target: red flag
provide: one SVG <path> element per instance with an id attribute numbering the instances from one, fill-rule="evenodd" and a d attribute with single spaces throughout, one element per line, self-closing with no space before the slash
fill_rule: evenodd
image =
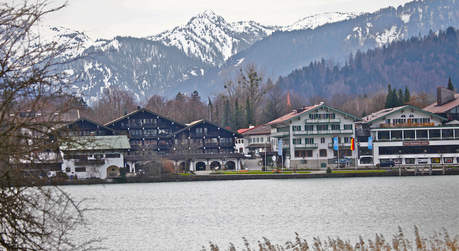
<path id="1" fill-rule="evenodd" d="M 351 138 L 351 147 L 350 145 L 351 151 L 353 151 L 355 150 L 355 147 L 354 138 Z"/>

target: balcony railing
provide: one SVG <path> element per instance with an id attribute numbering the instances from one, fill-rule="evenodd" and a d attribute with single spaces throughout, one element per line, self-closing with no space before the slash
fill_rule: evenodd
<path id="1" fill-rule="evenodd" d="M 292 133 L 295 135 L 327 135 L 346 134 L 353 134 L 353 130 L 349 129 L 351 130 L 323 130 L 317 131 L 319 130 L 309 131 L 296 131 Z"/>
<path id="2" fill-rule="evenodd" d="M 305 123 L 339 123 L 340 121 L 340 119 L 306 119 Z"/>
<path id="3" fill-rule="evenodd" d="M 94 165 L 101 165 L 105 164 L 105 160 L 103 159 L 97 159 L 93 160 L 76 160 L 75 162 L 75 166 L 79 166 Z"/>
<path id="4" fill-rule="evenodd" d="M 289 132 L 274 132 L 276 133 L 272 133 L 271 136 L 272 137 L 281 137 L 288 136 L 289 134 Z"/>
<path id="5" fill-rule="evenodd" d="M 350 147 L 351 145 L 351 143 L 339 143 L 339 145 L 338 143 L 339 147 Z M 328 146 L 328 148 L 333 148 L 334 146 L 334 144 L 333 143 L 329 143 Z"/>

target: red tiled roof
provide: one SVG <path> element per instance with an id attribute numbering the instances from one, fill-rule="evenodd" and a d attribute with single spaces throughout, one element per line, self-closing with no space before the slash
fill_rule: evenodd
<path id="1" fill-rule="evenodd" d="M 316 105 L 305 107 L 299 112 L 296 110 L 295 110 L 272 121 L 266 124 L 268 125 L 272 125 L 281 123 L 293 118 L 309 111 L 323 104 L 319 104 L 317 105 Z"/>
<path id="2" fill-rule="evenodd" d="M 428 111 L 429 112 L 438 114 L 445 113 L 450 110 L 457 106 L 459 106 L 459 94 L 455 94 L 455 99 L 445 104 L 438 106 L 436 102 L 424 108 L 424 110 Z"/>
<path id="3" fill-rule="evenodd" d="M 240 134 L 247 135 L 261 135 L 270 134 L 271 132 L 271 127 L 267 124 L 262 124 L 264 125 L 255 126 L 257 127 L 250 128 L 242 133 Z"/>
<path id="4" fill-rule="evenodd" d="M 238 129 L 237 132 L 237 133 L 242 134 L 247 131 L 253 128 L 240 128 L 242 129 Z"/>

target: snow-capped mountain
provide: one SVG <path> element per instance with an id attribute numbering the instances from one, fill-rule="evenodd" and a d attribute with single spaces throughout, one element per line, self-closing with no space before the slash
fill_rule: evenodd
<path id="1" fill-rule="evenodd" d="M 186 55 L 201 58 L 204 62 L 216 65 L 221 65 L 227 59 L 233 55 L 247 48 L 255 42 L 268 36 L 277 29 L 277 27 L 265 26 L 252 21 L 229 23 L 222 17 L 217 15 L 212 11 L 207 10 L 190 19 L 189 23 L 147 38 L 153 41 L 159 41 L 168 46 L 173 46 L 183 51 Z"/>
<path id="2" fill-rule="evenodd" d="M 231 72 L 242 66 L 241 62 L 253 63 L 265 72 L 265 76 L 275 79 L 282 75 L 286 75 L 296 69 L 308 65 L 314 60 L 329 59 L 337 63 L 343 62 L 350 54 L 385 45 L 393 41 L 421 35 L 426 35 L 431 31 L 445 30 L 450 26 L 459 27 L 459 0 L 424 0 L 410 2 L 397 8 L 390 7 L 382 9 L 373 13 L 368 13 L 343 21 L 323 25 L 311 30 L 276 32 L 245 50 L 228 59 L 226 65 L 221 68 L 220 72 Z M 213 82 L 222 82 L 214 76 Z"/>
<path id="3" fill-rule="evenodd" d="M 311 61 L 323 58 L 339 61 L 347 57 L 350 53 L 383 45 L 392 41 L 447 28 L 447 26 L 459 26 L 459 0 L 424 0 L 412 2 L 396 8 L 386 8 L 371 14 L 335 13 L 326 13 L 304 18 L 288 26 L 267 26 L 251 21 L 230 22 L 210 11 L 203 12 L 190 19 L 186 24 L 162 33 L 144 38 L 118 37 L 108 40 L 92 40 L 82 33 L 54 27 L 56 35 L 62 38 L 69 38 L 81 45 L 78 50 L 72 50 L 72 56 L 82 55 L 82 59 L 72 63 L 69 68 L 81 79 L 75 86 L 91 103 L 103 94 L 104 89 L 114 86 L 133 92 L 139 100 L 144 100 L 154 94 L 172 97 L 178 92 L 190 92 L 197 89 L 203 97 L 222 91 L 224 81 L 245 64 L 253 63 L 263 70 L 266 76 L 276 78 L 302 66 L 308 65 Z"/>
<path id="4" fill-rule="evenodd" d="M 342 21 L 354 18 L 360 15 L 356 13 L 344 12 L 327 12 L 321 13 L 303 18 L 292 24 L 281 28 L 282 31 L 292 31 L 297 30 L 314 29 L 321 26 L 329 23 L 333 23 Z"/>

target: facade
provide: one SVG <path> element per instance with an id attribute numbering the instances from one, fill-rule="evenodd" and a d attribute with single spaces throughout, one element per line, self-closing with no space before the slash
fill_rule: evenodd
<path id="1" fill-rule="evenodd" d="M 243 153 L 245 155 L 249 155 L 253 157 L 260 157 L 260 153 L 272 152 L 271 136 L 271 126 L 264 124 L 266 125 L 262 125 L 250 128 L 241 133 L 242 138 L 237 139 L 239 142 L 239 144 L 236 144 L 236 149 L 239 153 Z"/>
<path id="2" fill-rule="evenodd" d="M 279 140 L 282 140 L 282 150 L 285 161 L 285 166 L 289 168 L 310 168 L 314 169 L 321 168 L 325 168 L 326 166 L 337 162 L 338 154 L 340 158 L 348 158 L 352 161 L 357 156 L 355 151 L 351 151 L 351 139 L 355 134 L 354 124 L 359 118 L 321 103 L 316 105 L 305 107 L 293 111 L 267 124 L 271 127 L 271 136 L 273 144 L 273 149 L 277 149 Z M 339 137 L 339 151 L 333 151 L 333 137 Z"/>
<path id="3" fill-rule="evenodd" d="M 173 149 L 167 158 L 175 160 L 176 168 L 183 170 L 187 169 L 191 171 L 202 171 L 214 169 L 224 169 L 237 170 L 241 169 L 241 154 L 235 153 L 235 142 L 238 134 L 229 130 L 220 127 L 210 122 L 204 120 L 200 120 L 190 123 L 184 128 L 174 133 L 173 138 Z"/>
<path id="4" fill-rule="evenodd" d="M 173 134 L 179 130 L 185 128 L 186 126 L 148 110 L 143 108 L 138 107 L 138 109 L 119 118 L 113 121 L 106 123 L 105 126 L 114 130 L 117 135 L 127 135 L 131 147 L 126 156 L 127 167 L 129 167 L 130 172 L 135 172 L 136 163 L 140 161 L 151 160 L 154 156 L 168 154 L 173 148 Z"/>
<path id="5" fill-rule="evenodd" d="M 398 165 L 459 164 L 459 126 L 446 123 L 447 119 L 433 113 L 408 105 L 385 109 L 369 115 L 363 118 L 362 122 L 358 123 L 357 136 L 358 140 L 359 166 Z M 372 137 L 372 149 L 368 149 L 368 137 Z"/>
<path id="6" fill-rule="evenodd" d="M 96 178 L 104 179 L 109 178 L 114 178 L 120 176 L 120 169 L 124 167 L 124 155 L 130 148 L 129 142 L 126 135 L 107 135 L 105 136 L 76 136 L 72 138 L 73 140 L 65 144 L 60 147 L 61 155 L 63 160 L 62 167 L 62 171 L 66 173 L 69 177 L 75 177 L 79 179 Z"/>

